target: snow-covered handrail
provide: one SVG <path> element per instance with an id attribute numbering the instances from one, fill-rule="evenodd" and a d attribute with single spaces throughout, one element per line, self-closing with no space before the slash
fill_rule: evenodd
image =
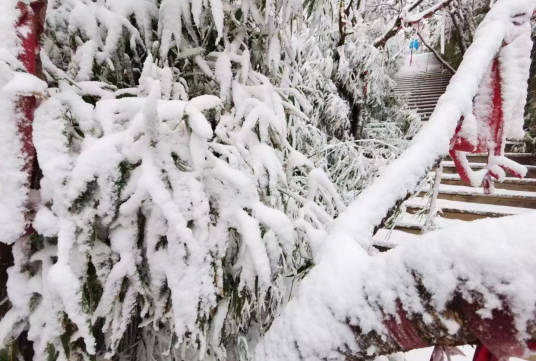
<path id="1" fill-rule="evenodd" d="M 407 150 L 384 170 L 380 176 L 368 187 L 362 193 L 334 223 L 332 235 L 343 233 L 354 237 L 364 248 L 368 248 L 374 227 L 379 224 L 396 202 L 414 191 L 422 177 L 433 167 L 437 160 L 448 154 L 450 140 L 454 135 L 459 119 L 464 115 L 472 113 L 473 100 L 486 71 L 504 42 L 516 36 L 516 31 L 520 26 L 520 21 L 528 22 L 535 6 L 534 0 L 510 0 L 497 3 L 489 13 L 476 32 L 473 44 L 468 49 L 460 66 L 438 103 L 428 123 L 414 139 Z M 519 14 L 528 14 L 523 17 Z"/>
<path id="2" fill-rule="evenodd" d="M 366 251 L 370 249 L 374 227 L 380 223 L 396 202 L 413 192 L 421 179 L 437 161 L 448 153 L 451 140 L 461 117 L 472 113 L 473 101 L 486 72 L 503 44 L 515 38 L 521 25 L 529 21 L 536 7 L 536 0 L 505 0 L 497 3 L 479 26 L 472 44 L 433 113 L 429 122 L 414 139 L 408 149 L 385 169 L 334 222 L 325 241 L 317 247 L 315 259 L 316 265 L 301 283 L 299 292 L 272 326 L 256 351 L 256 361 L 342 359 L 346 356 L 368 357 L 396 350 L 388 347 L 383 350 L 375 348 L 393 339 L 399 344 L 396 331 L 391 330 L 385 320 L 392 317 L 403 326 L 405 314 L 419 315 L 422 325 L 444 327 L 451 335 L 459 331 L 459 324 L 440 315 L 438 326 L 422 298 L 420 284 L 442 313 L 458 291 L 466 295 L 470 288 L 484 297 L 486 305 L 478 317 L 487 317 L 482 312 L 487 310 L 489 317 L 493 309 L 501 308 L 501 300 L 508 300 L 507 307 L 515 307 L 520 303 L 535 306 L 536 294 L 519 296 L 529 290 L 515 289 L 516 279 L 500 273 L 504 279 L 489 286 L 502 285 L 507 295 L 490 294 L 486 289 L 487 275 L 471 281 L 457 271 L 457 267 L 473 273 L 486 272 L 497 275 L 502 266 L 489 264 L 491 260 L 510 262 L 523 258 L 526 251 L 515 251 L 517 241 L 524 242 L 530 238 L 522 232 L 536 219 L 535 214 L 498 220 L 492 219 L 460 226 L 448 231 L 432 232 L 397 251 L 408 255 L 369 257 Z M 532 339 L 526 330 L 528 317 L 533 317 L 534 312 L 532 308 L 514 313 L 517 342 Z M 408 331 L 403 349 L 423 347 L 424 343 L 415 329 L 411 327 L 401 333 Z M 436 254 L 432 252 L 433 248 L 447 240 L 449 244 Z M 528 274 L 516 275 L 531 284 L 536 280 Z M 424 275 L 435 269 L 431 280 Z M 448 262 L 447 253 L 457 258 Z M 482 258 L 486 259 L 486 267 L 482 266 Z M 404 313 L 397 308 L 400 303 Z M 411 264 L 420 264 L 416 269 Z M 500 258 L 490 255 L 501 254 Z M 515 238 L 510 236 L 517 231 Z"/>
<path id="3" fill-rule="evenodd" d="M 426 18 L 431 16 L 437 11 L 442 9 L 450 4 L 453 0 L 442 0 L 430 8 L 429 8 L 419 13 L 413 14 L 409 14 L 409 12 L 415 9 L 422 1 L 418 1 L 414 3 L 410 4 L 404 8 L 400 14 L 393 20 L 392 24 L 386 32 L 374 41 L 374 47 L 380 47 L 386 44 L 387 41 L 392 37 L 397 34 L 404 24 L 415 24 Z"/>
<path id="4" fill-rule="evenodd" d="M 536 219 L 536 212 L 524 215 L 459 223 L 455 226 L 432 232 L 387 252 L 371 257 L 348 238 L 335 238 L 318 263 L 301 283 L 298 296 L 289 303 L 257 347 L 255 361 L 269 361 L 372 360 L 376 356 L 436 345 L 450 346 L 481 342 L 499 358 L 516 355 L 525 356 L 525 343 L 536 340 L 535 324 L 536 300 L 536 244 L 533 240 L 531 228 Z"/>

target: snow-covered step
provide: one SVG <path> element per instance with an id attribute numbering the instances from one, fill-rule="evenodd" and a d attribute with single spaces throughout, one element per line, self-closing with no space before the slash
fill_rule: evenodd
<path id="1" fill-rule="evenodd" d="M 421 81 L 423 82 L 407 83 L 398 83 L 394 90 L 399 90 L 404 88 L 408 89 L 429 88 L 438 88 L 443 87 L 443 88 L 447 87 L 448 83 L 448 81 L 441 81 L 437 82 L 433 81 Z"/>
<path id="2" fill-rule="evenodd" d="M 442 94 L 438 94 L 432 95 L 428 94 L 420 95 L 416 95 L 410 94 L 407 98 L 408 102 L 412 103 L 419 102 L 427 101 L 428 102 L 433 101 L 435 100 L 437 102 Z"/>
<path id="3" fill-rule="evenodd" d="M 431 84 L 427 82 L 418 83 L 414 84 L 398 83 L 395 89 L 396 90 L 404 90 L 408 89 L 410 90 L 414 89 L 431 88 L 446 88 L 450 82 L 446 81 L 442 82 Z"/>
<path id="4" fill-rule="evenodd" d="M 423 99 L 419 100 L 415 99 L 415 100 L 408 101 L 408 106 L 410 106 L 412 108 L 416 107 L 420 105 L 429 105 L 436 106 L 438 98 L 432 98 L 428 99 Z"/>
<path id="5" fill-rule="evenodd" d="M 450 174 L 457 174 L 458 172 L 454 164 L 454 162 L 450 161 L 444 161 L 443 164 L 443 173 Z M 536 166 L 532 165 L 526 165 L 527 170 L 527 174 L 525 178 L 536 178 Z M 483 168 L 488 164 L 484 163 L 470 163 L 470 167 L 474 170 L 478 170 Z"/>
<path id="6" fill-rule="evenodd" d="M 414 99 L 408 102 L 408 104 L 411 108 L 426 107 L 431 107 L 435 108 L 438 98 L 428 98 L 426 99 Z"/>
<path id="7" fill-rule="evenodd" d="M 431 114 L 434 110 L 436 108 L 424 108 L 416 107 L 416 109 L 417 113 L 421 114 L 423 113 L 427 113 Z"/>
<path id="8" fill-rule="evenodd" d="M 430 112 L 428 113 L 419 113 L 417 114 L 421 116 L 421 122 L 427 122 L 430 118 L 432 113 Z"/>
<path id="9" fill-rule="evenodd" d="M 414 102 L 410 104 L 411 109 L 426 108 L 435 109 L 436 105 L 436 100 L 432 100 L 426 100 L 414 101 Z"/>
<path id="10" fill-rule="evenodd" d="M 442 89 L 435 88 L 429 90 L 425 89 L 401 90 L 395 91 L 395 95 L 404 96 L 413 100 L 418 99 L 438 99 L 444 94 L 446 90 Z"/>
<path id="11" fill-rule="evenodd" d="M 397 87 L 401 85 L 408 85 L 426 83 L 444 83 L 449 81 L 451 77 L 447 77 L 439 75 L 434 75 L 432 76 L 423 77 L 411 78 L 404 78 L 398 77 L 395 79 L 397 86 L 396 84 Z"/>
<path id="12" fill-rule="evenodd" d="M 427 81 L 413 82 L 403 83 L 397 82 L 395 89 L 396 90 L 403 88 L 411 89 L 422 88 L 446 87 L 448 84 L 448 80 L 444 81 Z"/>
<path id="13" fill-rule="evenodd" d="M 495 182 L 495 189 L 504 189 L 516 191 L 535 192 L 536 195 L 536 179 L 526 178 L 527 179 L 522 179 L 511 177 L 507 177 L 504 181 L 500 182 Z M 459 174 L 443 174 L 441 184 L 459 186 L 466 186 L 467 184 L 461 181 Z"/>
<path id="14" fill-rule="evenodd" d="M 418 94 L 427 95 L 435 95 L 439 94 L 441 95 L 445 92 L 446 88 L 447 87 L 431 87 L 427 89 L 419 88 L 417 88 L 409 90 L 399 90 L 395 89 L 394 92 L 398 94 L 405 93 L 409 93 L 413 95 L 420 95 Z"/>
<path id="15" fill-rule="evenodd" d="M 439 95 L 412 95 L 407 98 L 408 102 L 413 103 L 425 101 L 432 101 L 436 100 L 436 104 L 439 99 L 441 95 L 442 94 L 437 94 Z"/>
<path id="16" fill-rule="evenodd" d="M 414 109 L 418 111 L 420 110 L 421 112 L 425 111 L 432 112 L 434 109 L 435 111 L 435 103 L 432 108 L 428 105 L 418 106 L 411 107 Z"/>
<path id="17" fill-rule="evenodd" d="M 436 90 L 440 89 L 445 90 L 448 84 L 446 83 L 444 84 L 428 84 L 410 85 L 398 87 L 395 88 L 395 92 L 407 91 L 426 90 Z"/>
<path id="18" fill-rule="evenodd" d="M 437 87 L 435 86 L 433 87 L 419 87 L 408 89 L 400 88 L 402 89 L 394 89 L 394 93 L 398 95 L 405 95 L 412 96 L 417 95 L 431 97 L 439 98 L 446 90 L 446 86 L 441 86 Z"/>
<path id="19" fill-rule="evenodd" d="M 442 200 L 438 200 L 438 206 L 440 210 L 434 219 L 434 223 L 437 228 L 443 228 L 451 226 L 459 222 L 466 222 L 486 218 L 495 217 L 503 217 L 530 212 L 536 212 L 536 210 L 532 209 L 480 204 L 472 204 L 472 208 L 470 203 Z M 426 215 L 417 213 L 427 208 L 423 201 L 424 204 L 406 204 L 407 212 L 395 226 L 396 231 L 402 232 L 414 235 L 421 235 L 426 221 Z"/>
<path id="20" fill-rule="evenodd" d="M 443 93 L 439 94 L 417 94 L 419 95 L 408 94 L 407 98 L 409 103 L 422 102 L 431 102 L 435 100 L 436 101 L 440 98 Z"/>
<path id="21" fill-rule="evenodd" d="M 422 234 L 422 226 L 418 225 L 404 224 L 400 224 L 396 226 L 394 230 L 397 231 L 415 235 L 419 235 Z"/>
<path id="22" fill-rule="evenodd" d="M 475 203 L 455 201 L 443 199 L 437 199 L 436 206 L 440 212 L 438 212 L 438 216 L 442 218 L 459 220 L 464 221 L 472 221 L 484 218 L 492 218 L 501 217 L 519 214 L 524 214 L 530 212 L 536 212 L 536 210 L 527 208 L 503 206 L 499 205 Z M 415 214 L 428 208 L 429 199 L 425 197 L 417 197 L 406 202 L 405 205 L 407 212 L 411 214 Z"/>
<path id="23" fill-rule="evenodd" d="M 421 119 L 421 123 L 422 123 L 426 124 L 429 120 L 431 116 L 431 113 L 417 113 L 420 115 Z"/>
<path id="24" fill-rule="evenodd" d="M 416 81 L 433 79 L 436 80 L 446 79 L 450 79 L 451 77 L 445 73 L 437 72 L 429 72 L 427 73 L 423 73 L 419 75 L 417 75 L 413 77 L 402 75 L 397 76 L 397 81 Z"/>
<path id="25" fill-rule="evenodd" d="M 416 110 L 417 114 L 421 116 L 421 120 L 423 120 L 422 118 L 424 117 L 429 118 L 433 112 L 435 110 L 422 109 L 420 110 L 418 109 Z"/>
<path id="26" fill-rule="evenodd" d="M 429 106 L 427 105 L 423 105 L 425 106 L 420 107 L 417 105 L 413 106 L 410 108 L 417 110 L 421 109 L 426 110 L 424 109 L 429 110 L 430 110 Z M 432 107 L 431 110 L 433 111 L 435 108 L 435 104 L 433 109 Z M 428 107 L 428 109 L 425 108 Z"/>
<path id="27" fill-rule="evenodd" d="M 434 108 L 435 110 L 435 104 L 422 104 L 422 106 L 418 103 L 419 104 L 414 104 L 410 107 L 413 109 L 417 109 L 421 107 L 430 107 L 431 105 L 434 106 L 433 110 Z"/>
<path id="28" fill-rule="evenodd" d="M 439 190 L 438 199 L 442 199 L 455 201 L 496 205 L 525 208 L 536 209 L 536 193 L 532 192 L 507 190 L 508 189 L 495 189 L 494 193 L 488 195 L 484 193 L 484 189 L 467 186 L 461 186 L 445 185 L 441 184 Z"/>
<path id="29" fill-rule="evenodd" d="M 450 76 L 448 76 L 439 72 L 435 73 L 430 73 L 419 75 L 413 76 L 399 75 L 396 80 L 399 81 L 418 81 L 427 80 L 425 81 L 437 80 L 450 79 Z"/>
<path id="30" fill-rule="evenodd" d="M 421 77 L 411 78 L 407 78 L 397 77 L 396 80 L 397 86 L 401 85 L 399 84 L 410 84 L 429 83 L 433 81 L 435 83 L 442 83 L 450 81 L 450 77 L 447 77 L 439 75 L 433 75 L 435 76 Z"/>
<path id="31" fill-rule="evenodd" d="M 385 251 L 395 247 L 406 242 L 414 240 L 416 237 L 416 235 L 406 232 L 394 229 L 381 229 L 373 236 L 374 246 L 380 249 L 380 251 Z"/>
<path id="32" fill-rule="evenodd" d="M 533 165 L 535 162 L 535 157 L 530 153 L 511 153 L 509 152 L 504 154 L 506 157 L 520 164 L 527 165 Z M 470 163 L 486 163 L 488 159 L 488 155 L 483 153 L 479 154 L 467 154 L 467 158 Z M 446 160 L 450 161 L 452 160 L 449 155 Z"/>
<path id="33" fill-rule="evenodd" d="M 426 106 L 431 107 L 429 106 L 435 107 L 439 98 L 439 96 L 437 96 L 432 98 L 428 97 L 413 97 L 407 98 L 408 104 L 409 107 L 414 109 L 420 106 Z"/>
<path id="34" fill-rule="evenodd" d="M 446 87 L 448 84 L 449 80 L 447 78 L 445 81 L 441 80 L 437 81 L 433 80 L 428 80 L 413 82 L 401 83 L 397 81 L 397 85 L 396 85 L 395 89 L 398 89 L 404 87 L 408 88 L 429 87 Z"/>
<path id="35" fill-rule="evenodd" d="M 417 235 L 421 234 L 426 222 L 426 215 L 413 214 L 409 213 L 404 214 L 401 220 L 399 220 L 395 227 L 395 230 Z M 434 219 L 434 222 L 437 228 L 444 228 L 452 225 L 458 222 L 463 222 L 463 220 L 456 219 L 438 218 L 440 217 Z"/>
<path id="36" fill-rule="evenodd" d="M 438 86 L 434 85 L 435 86 L 421 86 L 417 87 L 399 88 L 395 89 L 394 92 L 398 94 L 399 93 L 415 93 L 419 92 L 421 93 L 430 92 L 427 94 L 435 94 L 446 91 L 446 85 L 442 85 Z"/>

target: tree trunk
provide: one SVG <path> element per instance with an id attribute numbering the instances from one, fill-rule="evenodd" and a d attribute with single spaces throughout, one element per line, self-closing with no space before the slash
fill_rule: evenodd
<path id="1" fill-rule="evenodd" d="M 456 12 L 449 12 L 450 15 L 455 29 L 459 47 L 462 55 L 465 54 L 465 53 L 467 49 L 467 45 L 464 38 L 463 33 L 456 15 Z"/>
<path id="2" fill-rule="evenodd" d="M 351 115 L 351 134 L 354 138 L 355 139 L 361 139 L 362 137 L 362 129 L 363 129 L 362 125 L 360 121 L 361 117 L 360 116 L 361 110 L 359 104 L 355 103 L 352 104 Z"/>

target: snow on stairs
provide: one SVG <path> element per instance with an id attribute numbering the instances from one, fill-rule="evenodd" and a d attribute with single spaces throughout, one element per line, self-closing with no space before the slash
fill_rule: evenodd
<path id="1" fill-rule="evenodd" d="M 455 222 L 470 221 L 486 218 L 494 218 L 536 211 L 536 159 L 531 153 L 519 153 L 520 145 L 512 142 L 507 142 L 505 151 L 508 158 L 526 166 L 528 170 L 526 178 L 522 179 L 507 177 L 504 182 L 495 184 L 496 189 L 493 195 L 485 195 L 482 188 L 474 188 L 462 182 L 452 161 L 449 156 L 442 162 L 443 170 L 436 206 L 438 210 L 438 216 L 434 219 L 435 227 L 440 228 L 447 227 Z M 450 79 L 450 74 L 442 73 L 440 65 L 431 54 L 425 54 L 414 55 L 413 69 L 407 65 L 402 68 L 397 78 L 397 86 L 395 90 L 396 94 L 408 94 L 408 104 L 417 110 L 423 122 L 428 120 L 439 98 L 446 88 Z M 404 203 L 406 211 L 397 224 L 394 230 L 382 229 L 374 236 L 375 244 L 380 250 L 384 247 L 390 248 L 422 233 L 430 200 L 428 192 L 422 192 Z M 480 169 L 485 166 L 487 159 L 486 154 L 476 154 L 467 156 L 472 169 Z M 433 169 L 430 175 L 434 178 L 435 174 Z"/>
<path id="2" fill-rule="evenodd" d="M 396 79 L 397 85 L 394 91 L 396 95 L 407 97 L 407 100 L 410 107 L 416 109 L 422 121 L 427 121 L 432 113 L 440 96 L 444 93 L 447 86 L 450 80 L 451 75 L 448 71 L 444 70 L 433 54 L 430 53 L 414 54 L 412 64 L 409 66 L 409 59 L 406 59 L 406 63 L 400 70 Z"/>
<path id="3" fill-rule="evenodd" d="M 443 173 L 436 203 L 438 211 L 437 216 L 434 221 L 437 228 L 443 228 L 460 221 L 472 221 L 485 218 L 494 218 L 536 211 L 536 162 L 531 154 L 517 153 L 507 153 L 507 157 L 525 164 L 529 170 L 525 180 L 507 176 L 504 182 L 495 184 L 495 193 L 486 196 L 482 187 L 472 187 L 462 182 L 452 162 L 447 160 L 442 162 L 443 166 Z M 406 211 L 393 230 L 382 229 L 374 237 L 377 244 L 381 246 L 386 244 L 395 245 L 408 238 L 405 234 L 421 234 L 424 226 L 430 201 L 429 195 L 431 192 L 423 191 L 404 203 Z M 485 163 L 470 163 L 473 169 L 483 168 Z M 431 171 L 430 176 L 435 179 L 435 172 Z M 479 160 L 477 154 L 474 159 Z"/>

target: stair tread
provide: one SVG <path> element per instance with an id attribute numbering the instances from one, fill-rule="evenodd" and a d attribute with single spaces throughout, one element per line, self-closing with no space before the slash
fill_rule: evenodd
<path id="1" fill-rule="evenodd" d="M 440 73 L 428 73 L 427 75 L 405 76 L 399 76 L 395 78 L 395 81 L 402 80 L 412 80 L 416 79 L 420 80 L 425 79 L 451 79 L 451 77 L 445 75 Z"/>
<path id="2" fill-rule="evenodd" d="M 417 235 L 405 232 L 400 230 L 381 229 L 374 235 L 373 239 L 374 245 L 385 248 L 394 248 L 399 245 L 416 239 Z"/>
<path id="3" fill-rule="evenodd" d="M 420 230 L 425 226 L 426 217 L 419 215 L 406 213 L 402 217 L 402 219 L 396 224 L 396 228 L 400 229 L 407 228 L 407 229 Z M 434 220 L 435 225 L 439 228 L 444 228 L 460 222 L 465 222 L 460 220 L 443 218 L 437 216 Z"/>
<path id="4" fill-rule="evenodd" d="M 486 166 L 488 164 L 486 163 L 478 163 L 470 162 L 469 164 L 471 168 L 482 168 Z M 443 167 L 455 167 L 454 162 L 452 161 L 442 161 Z M 536 166 L 532 165 L 525 165 L 526 168 L 532 170 L 536 170 Z"/>
<path id="5" fill-rule="evenodd" d="M 427 82 L 424 82 L 420 83 L 413 84 L 405 83 L 397 83 L 397 86 L 393 89 L 397 90 L 404 89 L 427 88 L 434 87 L 440 87 L 444 88 L 448 87 L 449 83 L 450 82 L 437 82 L 433 83 Z"/>
<path id="6" fill-rule="evenodd" d="M 444 82 L 441 83 L 430 83 L 408 84 L 397 84 L 397 86 L 393 89 L 396 90 L 408 90 L 418 89 L 439 88 L 446 88 L 448 87 L 448 83 Z"/>
<path id="7" fill-rule="evenodd" d="M 500 183 L 507 183 L 525 185 L 535 185 L 536 187 L 536 179 L 532 178 L 523 178 L 507 177 Z M 457 174 L 443 174 L 442 176 L 442 180 L 461 180 L 460 176 Z"/>
<path id="8" fill-rule="evenodd" d="M 420 104 L 434 104 L 434 105 L 438 103 L 439 98 L 421 98 L 423 99 L 417 98 L 413 98 L 408 105 L 412 108 L 417 105 Z"/>
<path id="9" fill-rule="evenodd" d="M 442 95 L 445 91 L 445 89 L 432 89 L 435 91 L 423 90 L 416 91 L 412 90 L 411 91 L 401 90 L 396 90 L 393 92 L 400 94 L 405 94 L 407 93 L 417 95 Z"/>
<path id="10" fill-rule="evenodd" d="M 442 84 L 434 83 L 430 83 L 426 84 L 421 84 L 410 86 L 405 86 L 407 85 L 401 86 L 395 86 L 394 91 L 410 90 L 415 90 L 436 89 L 445 89 L 449 86 L 448 85 L 447 83 L 440 83 Z"/>
<path id="11" fill-rule="evenodd" d="M 495 214 L 510 215 L 523 214 L 536 211 L 534 209 L 499 205 L 476 203 L 464 202 L 441 199 L 436 199 L 436 205 L 437 207 L 444 210 L 455 211 L 462 213 L 485 214 Z M 405 206 L 409 208 L 416 208 L 423 209 L 427 207 L 429 200 L 425 197 L 416 197 L 405 202 Z"/>
<path id="12" fill-rule="evenodd" d="M 484 193 L 484 189 L 480 187 L 463 186 L 455 185 L 449 185 L 441 184 L 439 188 L 439 192 L 443 194 L 455 194 L 466 195 L 483 196 L 493 198 L 515 198 L 532 199 L 536 200 L 536 192 L 522 191 L 511 190 L 505 189 L 495 189 L 494 193 L 488 195 Z"/>
<path id="13" fill-rule="evenodd" d="M 439 99 L 439 95 L 435 97 L 409 97 L 408 100 L 409 101 L 414 103 L 418 101 L 424 101 L 422 100 L 432 101 L 436 101 L 436 104 Z"/>

